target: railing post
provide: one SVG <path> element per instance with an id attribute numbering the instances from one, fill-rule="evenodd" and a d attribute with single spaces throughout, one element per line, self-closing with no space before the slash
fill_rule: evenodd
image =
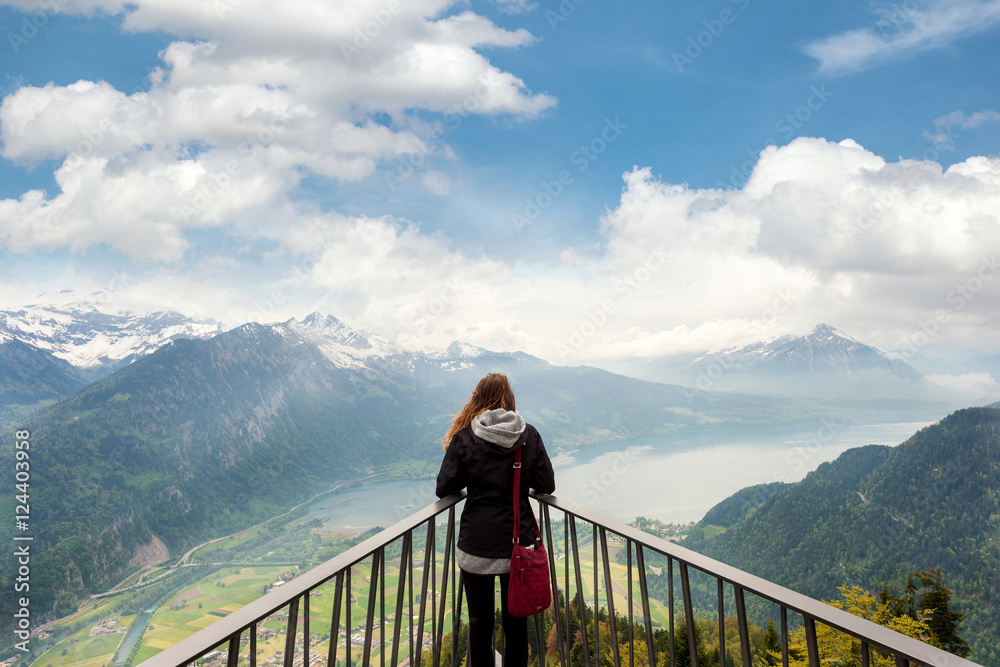
<path id="1" fill-rule="evenodd" d="M 570 530 L 572 539 L 574 562 L 575 581 L 577 589 L 577 595 L 579 611 L 579 616 L 583 641 L 584 663 L 585 667 L 590 667 L 590 661 L 589 646 L 587 636 L 587 625 L 583 587 L 580 563 L 579 558 L 579 550 L 575 519 L 574 515 L 569 515 Z"/>
<path id="2" fill-rule="evenodd" d="M 303 645 L 303 665 L 307 667 L 309 664 L 309 635 L 310 631 L 309 614 L 309 601 L 310 591 L 307 590 L 304 595 L 303 600 L 303 632 L 304 636 Z"/>
<path id="3" fill-rule="evenodd" d="M 717 582 L 718 613 L 720 657 L 720 667 L 725 667 L 726 661 L 726 655 L 725 626 L 724 595 L 723 580 L 718 577 Z"/>
<path id="4" fill-rule="evenodd" d="M 744 592 L 740 586 L 734 584 L 735 601 L 737 613 L 737 617 L 740 639 L 741 649 L 744 667 L 752 667 L 751 658 L 749 632 L 746 612 Z"/>
<path id="5" fill-rule="evenodd" d="M 820 667 L 820 662 L 818 648 L 815 620 L 808 616 L 803 616 L 804 621 L 806 640 L 807 645 L 808 659 L 810 667 Z"/>
<path id="6" fill-rule="evenodd" d="M 673 562 L 673 558 L 668 556 L 668 563 L 667 567 L 668 575 L 668 617 L 669 657 L 670 667 L 675 667 L 676 662 L 675 651 L 675 646 L 674 589 Z"/>
<path id="7" fill-rule="evenodd" d="M 564 565 L 565 603 L 565 653 L 569 657 L 570 649 L 570 615 L 571 607 L 569 566 L 570 560 L 570 556 L 572 552 L 570 544 L 569 514 L 564 511 Z"/>
<path id="8" fill-rule="evenodd" d="M 452 667 L 457 667 L 458 663 L 458 639 L 461 629 L 460 624 L 462 612 L 463 581 L 459 574 L 457 584 L 453 587 L 457 594 L 457 600 L 454 607 L 453 620 L 453 635 L 452 658 Z"/>
<path id="9" fill-rule="evenodd" d="M 385 551 L 383 547 L 382 553 L 379 583 L 380 615 L 380 630 L 379 634 L 380 642 L 380 667 L 384 667 L 385 663 L 385 626 L 386 622 L 385 607 L 385 576 L 386 572 Z M 302 666 L 308 667 L 308 661 Z"/>
<path id="10" fill-rule="evenodd" d="M 454 540 L 454 506 L 449 511 L 449 517 L 446 535 L 446 540 L 442 573 L 441 603 L 439 609 L 439 616 L 434 641 L 435 647 L 433 653 L 434 667 L 440 667 L 440 656 L 443 646 L 444 622 L 448 584 L 448 578 L 450 571 L 450 561 L 452 550 L 452 544 Z M 455 639 L 453 635 L 453 654 Z"/>
<path id="11" fill-rule="evenodd" d="M 680 570 L 682 589 L 683 602 L 685 613 L 690 662 L 691 667 L 698 667 L 697 644 L 695 622 L 689 582 L 688 567 L 686 563 L 680 561 Z"/>
<path id="12" fill-rule="evenodd" d="M 781 605 L 781 610 L 780 614 L 781 620 L 782 648 L 782 663 L 783 667 L 789 667 L 789 656 L 788 643 L 789 639 L 787 613 L 787 607 Z M 868 667 L 866 663 L 861 667 Z"/>
<path id="13" fill-rule="evenodd" d="M 634 615 L 632 569 L 632 540 L 627 538 L 626 539 L 627 556 L 628 602 L 629 642 L 629 667 L 634 667 Z"/>
<path id="14" fill-rule="evenodd" d="M 351 620 L 352 596 L 351 567 L 348 567 L 345 574 L 346 597 L 345 606 L 345 639 L 346 661 L 346 667 L 351 667 L 352 663 L 351 645 L 352 637 L 351 631 L 352 627 Z"/>
<path id="15" fill-rule="evenodd" d="M 594 616 L 595 626 L 594 630 L 595 646 L 595 665 L 600 666 L 599 614 L 599 600 L 600 594 L 599 589 L 598 546 L 598 530 L 596 524 L 592 524 L 592 538 L 593 556 L 592 560 L 594 579 Z"/>
<path id="16" fill-rule="evenodd" d="M 556 634 L 556 641 L 561 667 L 568 667 L 568 662 L 564 654 L 560 620 L 558 577 L 556 571 L 554 546 L 551 527 L 551 517 L 548 505 L 540 503 L 540 513 L 543 517 L 547 543 L 553 601 L 552 610 Z"/>
<path id="17" fill-rule="evenodd" d="M 436 530 L 435 526 L 435 538 L 431 552 L 430 571 L 430 580 L 431 612 L 430 616 L 431 626 L 431 651 L 432 667 L 439 667 L 435 660 L 435 647 L 437 643 L 437 607 L 438 603 L 437 596 L 437 585 Z"/>
<path id="18" fill-rule="evenodd" d="M 284 660 L 285 667 L 293 667 L 295 639 L 299 601 L 300 597 L 295 597 L 291 602 L 289 607 L 287 627 L 286 628 L 286 636 Z"/>
<path id="19" fill-rule="evenodd" d="M 336 663 L 336 653 L 339 636 L 340 614 L 343 594 L 344 574 L 340 572 L 336 577 L 334 600 L 331 623 L 330 640 L 327 662 L 328 667 L 335 667 Z"/>
<path id="20" fill-rule="evenodd" d="M 432 519 L 428 524 L 427 534 L 424 552 L 424 564 L 421 587 L 421 597 L 420 601 L 415 652 L 413 663 L 415 667 L 419 667 L 422 656 L 422 649 L 427 597 L 428 579 L 430 573 L 432 554 L 436 551 L 435 540 L 435 524 Z"/>
<path id="21" fill-rule="evenodd" d="M 242 632 L 231 637 L 228 647 L 227 660 L 227 667 L 237 667 L 239 654 L 239 645 Z"/>
<path id="22" fill-rule="evenodd" d="M 414 628 L 413 613 L 414 605 L 413 598 L 414 576 L 413 572 L 414 562 L 414 554 L 412 544 L 412 530 L 409 531 L 411 536 L 410 545 L 409 569 L 408 584 L 408 612 L 407 616 L 409 623 L 408 646 L 409 664 L 413 665 L 417 664 L 414 658 Z"/>
<path id="23" fill-rule="evenodd" d="M 639 572 L 640 586 L 640 592 L 643 611 L 648 663 L 652 667 L 656 667 L 655 656 L 652 633 L 652 622 L 649 602 L 647 582 L 643 552 L 643 546 L 638 543 L 636 552 L 637 556 L 637 567 Z M 671 660 L 673 644 L 671 635 Z"/>
<path id="24" fill-rule="evenodd" d="M 368 601 L 364 639 L 364 646 L 362 658 L 362 663 L 363 667 L 368 667 L 370 663 L 370 659 L 372 636 L 374 631 L 373 626 L 374 613 L 377 599 L 378 577 L 381 563 L 384 559 L 384 547 L 377 550 L 373 556 L 372 561 L 372 567 L 370 575 Z"/>
<path id="25" fill-rule="evenodd" d="M 620 663 L 617 622 L 615 611 L 613 598 L 614 592 L 608 553 L 606 530 L 603 526 L 600 529 L 601 550 L 604 572 L 606 595 L 608 602 L 608 608 L 610 631 L 612 643 L 612 651 L 613 665 L 618 666 Z M 597 570 L 595 561 L 595 571 Z"/>

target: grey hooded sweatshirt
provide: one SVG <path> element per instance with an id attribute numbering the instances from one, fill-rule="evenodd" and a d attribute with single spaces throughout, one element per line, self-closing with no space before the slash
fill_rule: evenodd
<path id="1" fill-rule="evenodd" d="M 456 433 L 446 452 L 437 480 L 437 494 L 440 498 L 467 488 L 467 500 L 462 516 L 456 557 L 459 566 L 467 572 L 481 574 L 499 574 L 508 573 L 513 531 L 513 485 L 515 452 L 521 450 L 520 516 L 519 543 L 530 546 L 534 538 L 534 524 L 528 499 L 529 487 L 541 493 L 552 493 L 555 488 L 552 466 L 539 433 L 516 412 L 497 409 L 484 412 L 473 418 L 469 427 Z"/>

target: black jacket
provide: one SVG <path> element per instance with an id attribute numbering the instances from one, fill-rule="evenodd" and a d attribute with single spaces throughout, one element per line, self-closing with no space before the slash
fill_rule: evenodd
<path id="1" fill-rule="evenodd" d="M 553 469 L 541 438 L 536 429 L 528 423 L 515 446 L 507 448 L 488 442 L 474 435 L 470 426 L 455 434 L 445 454 L 437 479 L 436 493 L 439 498 L 467 488 L 467 500 L 462 514 L 458 545 L 461 550 L 472 555 L 491 558 L 509 558 L 512 553 L 514 460 L 516 450 L 521 449 L 522 464 L 520 483 L 520 517 L 519 543 L 528 546 L 533 542 L 534 530 L 528 492 L 530 487 L 540 493 L 551 494 L 555 488 Z"/>

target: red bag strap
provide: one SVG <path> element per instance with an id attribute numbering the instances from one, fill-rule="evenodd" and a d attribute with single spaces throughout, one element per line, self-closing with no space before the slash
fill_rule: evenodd
<path id="1" fill-rule="evenodd" d="M 514 485 L 513 508 L 514 518 L 513 539 L 513 543 L 518 543 L 518 537 L 520 516 L 519 497 L 521 466 L 521 448 L 518 448 L 515 453 L 514 474 Z"/>
<path id="2" fill-rule="evenodd" d="M 518 544 L 519 534 L 520 512 L 519 494 L 520 486 L 521 462 L 521 448 L 518 448 L 515 453 L 514 474 L 514 486 L 513 509 L 514 516 L 513 539 L 514 544 Z M 536 541 L 541 541 L 541 534 L 536 520 L 532 511 L 532 518 L 534 526 L 534 533 Z"/>

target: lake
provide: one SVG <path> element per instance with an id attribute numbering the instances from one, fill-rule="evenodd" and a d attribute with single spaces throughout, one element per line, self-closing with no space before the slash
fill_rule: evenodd
<path id="1" fill-rule="evenodd" d="M 699 521 L 708 509 L 745 486 L 774 481 L 796 482 L 824 462 L 834 459 L 847 449 L 869 444 L 897 445 L 931 422 L 892 423 L 845 427 L 833 422 L 825 422 L 813 429 L 772 429 L 753 431 L 713 431 L 611 440 L 580 449 L 550 453 L 556 473 L 556 496 L 621 521 L 629 522 L 639 515 L 668 522 Z M 376 525 L 387 527 L 435 500 L 434 480 L 375 482 L 332 493 L 308 505 L 305 520 L 320 518 L 327 530 L 359 532 Z"/>

